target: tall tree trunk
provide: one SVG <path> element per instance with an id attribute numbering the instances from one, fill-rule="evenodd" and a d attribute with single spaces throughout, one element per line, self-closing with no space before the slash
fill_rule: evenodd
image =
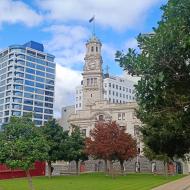
<path id="1" fill-rule="evenodd" d="M 124 161 L 122 160 L 120 160 L 120 162 L 121 174 L 124 175 Z"/>
<path id="2" fill-rule="evenodd" d="M 168 171 L 167 162 L 168 161 L 164 160 L 164 171 L 166 179 L 168 175 Z"/>
<path id="3" fill-rule="evenodd" d="M 112 160 L 109 161 L 110 165 L 110 173 L 112 177 L 113 178 L 114 178 L 113 165 Z"/>
<path id="4" fill-rule="evenodd" d="M 106 159 L 104 160 L 105 164 L 104 171 L 106 175 L 108 171 L 107 160 Z"/>
<path id="5" fill-rule="evenodd" d="M 52 175 L 52 166 L 51 161 L 46 162 L 48 163 L 48 175 L 50 179 Z"/>
<path id="6" fill-rule="evenodd" d="M 79 175 L 79 162 L 80 161 L 76 160 L 76 175 Z"/>
<path id="7" fill-rule="evenodd" d="M 26 170 L 26 173 L 27 177 L 30 190 L 35 190 L 35 189 L 32 182 L 32 178 L 30 174 L 29 170 L 30 169 Z"/>

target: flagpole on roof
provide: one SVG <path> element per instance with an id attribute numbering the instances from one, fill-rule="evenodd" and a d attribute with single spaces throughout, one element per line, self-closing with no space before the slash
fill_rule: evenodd
<path id="1" fill-rule="evenodd" d="M 93 22 L 92 25 L 93 23 L 92 28 L 92 36 L 95 36 L 95 15 L 90 19 L 89 20 L 90 23 Z"/>

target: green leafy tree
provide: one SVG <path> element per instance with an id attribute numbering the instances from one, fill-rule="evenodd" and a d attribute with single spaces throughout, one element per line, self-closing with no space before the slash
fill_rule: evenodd
<path id="1" fill-rule="evenodd" d="M 84 154 L 85 142 L 85 138 L 81 133 L 79 127 L 75 126 L 72 126 L 72 130 L 71 135 L 67 138 L 66 143 L 64 147 L 65 153 L 65 160 L 69 161 L 75 161 L 76 163 L 76 173 L 78 176 L 79 172 L 79 162 L 80 160 L 83 161 L 87 159 L 87 157 L 85 153 Z"/>
<path id="2" fill-rule="evenodd" d="M 35 127 L 35 126 L 30 116 L 24 116 L 22 117 L 12 117 L 10 118 L 10 122 L 6 125 L 4 127 L 2 133 L 1 131 L 0 146 L 0 162 L 5 164 L 12 169 L 20 168 L 21 169 L 25 171 L 28 178 L 29 186 L 31 190 L 34 190 L 34 187 L 32 183 L 32 179 L 29 170 L 34 167 L 34 162 L 37 161 L 44 161 L 47 156 L 47 152 L 49 148 L 46 143 L 46 141 L 41 134 L 39 128 Z"/>
<path id="3" fill-rule="evenodd" d="M 177 157 L 183 157 L 185 153 L 190 152 L 190 125 L 189 127 L 190 119 L 190 48 L 190 24 L 189 20 L 190 16 L 190 0 L 169 0 L 167 4 L 162 7 L 163 13 L 161 20 L 158 24 L 158 28 L 153 28 L 153 33 L 145 35 L 140 34 L 137 39 L 140 50 L 139 52 L 133 49 L 129 49 L 127 53 L 119 52 L 116 53 L 116 59 L 124 70 L 128 71 L 129 74 L 139 76 L 141 77 L 136 88 L 137 96 L 137 100 L 139 107 L 137 113 L 138 116 L 144 124 L 142 128 L 142 132 L 145 144 L 152 149 L 155 154 L 161 155 L 165 155 L 170 158 Z"/>
<path id="4" fill-rule="evenodd" d="M 64 156 L 63 144 L 64 144 L 66 139 L 68 135 L 68 132 L 62 130 L 64 129 L 57 123 L 55 119 L 51 119 L 53 120 L 50 120 L 43 126 L 41 128 L 42 133 L 46 140 L 48 145 L 50 148 L 48 152 L 48 157 L 47 155 L 46 160 L 48 164 L 48 172 L 49 178 L 51 178 L 53 169 L 52 164 L 52 162 L 55 162 L 59 160 L 62 160 Z"/>

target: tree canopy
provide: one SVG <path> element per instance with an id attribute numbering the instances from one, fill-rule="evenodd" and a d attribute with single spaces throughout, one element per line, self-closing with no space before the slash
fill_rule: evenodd
<path id="1" fill-rule="evenodd" d="M 65 156 L 65 160 L 69 161 L 73 161 L 73 159 L 76 163 L 76 173 L 79 174 L 78 167 L 78 165 L 80 160 L 83 161 L 87 159 L 87 157 L 85 153 L 84 154 L 85 142 L 85 137 L 82 135 L 78 126 L 72 126 L 72 130 L 71 135 L 69 135 L 63 148 L 64 148 Z"/>
<path id="2" fill-rule="evenodd" d="M 189 127 L 190 119 L 190 37 L 190 0 L 169 0 L 167 4 L 162 7 L 163 13 L 161 20 L 158 24 L 158 28 L 153 28 L 153 33 L 149 34 L 140 34 L 137 38 L 140 50 L 140 52 L 130 48 L 127 53 L 117 51 L 116 56 L 116 61 L 120 62 L 120 66 L 130 74 L 140 76 L 141 78 L 136 87 L 136 91 L 137 101 L 139 106 L 138 111 L 138 116 L 144 124 L 142 130 L 145 144 L 157 154 L 161 155 L 166 154 L 169 158 L 178 157 L 183 157 L 184 154 L 190 152 L 190 125 Z"/>
<path id="3" fill-rule="evenodd" d="M 47 156 L 47 152 L 49 148 L 44 138 L 41 134 L 39 128 L 35 127 L 35 126 L 30 116 L 24 116 L 22 117 L 12 117 L 10 118 L 10 122 L 3 127 L 3 131 L 1 131 L 0 146 L 0 162 L 5 164 L 12 169 L 14 169 L 18 168 L 22 169 L 27 172 L 26 173 L 29 179 L 30 188 L 33 189 L 35 188 L 32 185 L 31 179 L 30 176 L 29 169 L 32 169 L 35 161 L 41 161 L 45 160 Z"/>
<path id="4" fill-rule="evenodd" d="M 63 131 L 63 128 L 57 123 L 55 119 L 51 119 L 53 120 L 50 120 L 43 126 L 41 128 L 42 133 L 45 138 L 47 143 L 49 147 L 48 155 L 46 158 L 47 164 L 48 162 L 49 177 L 51 177 L 52 173 L 52 162 L 54 162 L 58 160 L 62 160 L 64 157 L 64 151 L 63 147 L 65 142 L 68 137 L 68 133 L 67 131 Z"/>
<path id="5" fill-rule="evenodd" d="M 123 129 L 118 126 L 116 122 L 112 122 L 106 123 L 100 122 L 96 124 L 95 128 L 91 131 L 90 136 L 86 141 L 86 147 L 85 152 L 90 155 L 95 157 L 96 158 L 112 161 L 113 160 L 117 160 L 120 162 L 121 168 L 122 173 L 124 169 L 123 164 L 125 160 L 128 160 L 134 158 L 137 154 L 137 149 L 136 140 L 132 138 L 132 136 L 124 131 Z"/>

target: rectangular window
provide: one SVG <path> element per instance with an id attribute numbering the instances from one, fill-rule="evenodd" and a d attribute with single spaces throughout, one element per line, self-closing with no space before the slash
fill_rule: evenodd
<path id="1" fill-rule="evenodd" d="M 53 110 L 47 109 L 45 109 L 45 113 L 52 114 L 53 114 Z"/>
<path id="2" fill-rule="evenodd" d="M 125 120 L 125 113 L 122 113 L 122 120 Z"/>
<path id="3" fill-rule="evenodd" d="M 26 72 L 29 73 L 35 74 L 35 70 L 34 69 L 26 68 Z"/>
<path id="4" fill-rule="evenodd" d="M 121 117 L 121 113 L 118 113 L 118 120 L 121 120 L 122 116 Z"/>
<path id="5" fill-rule="evenodd" d="M 25 86 L 27 87 L 23 88 L 26 90 L 24 91 L 33 92 L 34 92 L 34 88 L 30 87 Z"/>
<path id="6" fill-rule="evenodd" d="M 52 90 L 54 90 L 54 86 L 46 85 L 45 89 L 50 90 L 54 91 Z"/>
<path id="7" fill-rule="evenodd" d="M 24 93 L 24 97 L 26 98 L 30 98 L 33 99 L 34 95 L 29 93 Z"/>
<path id="8" fill-rule="evenodd" d="M 35 68 L 35 64 L 30 62 L 26 62 L 26 66 L 27 66 L 31 68 Z"/>
<path id="9" fill-rule="evenodd" d="M 45 71 L 45 67 L 40 65 L 36 65 L 36 69 L 38 69 L 42 71 Z"/>
<path id="10" fill-rule="evenodd" d="M 36 71 L 36 75 L 45 77 L 45 73 L 40 71 Z"/>
<path id="11" fill-rule="evenodd" d="M 23 108 L 24 110 L 29 111 L 33 111 L 33 107 L 32 106 L 28 106 L 24 105 Z"/>
<path id="12" fill-rule="evenodd" d="M 46 83 L 52 85 L 54 85 L 54 80 L 48 79 L 46 79 Z"/>
<path id="13" fill-rule="evenodd" d="M 53 108 L 53 104 L 49 103 L 45 103 L 45 107 L 52 108 Z"/>
<path id="14" fill-rule="evenodd" d="M 39 89 L 35 89 L 35 92 L 38 94 L 42 94 L 43 95 L 44 94 L 44 90 Z"/>
<path id="15" fill-rule="evenodd" d="M 52 116 L 48 115 L 44 115 L 44 119 L 49 120 L 53 119 L 52 118 Z"/>
<path id="16" fill-rule="evenodd" d="M 44 82 L 45 80 L 45 79 L 40 77 L 36 77 L 36 81 L 40 82 Z M 49 84 L 49 81 L 48 82 Z"/>
<path id="17" fill-rule="evenodd" d="M 43 107 L 43 102 L 35 101 L 35 106 Z"/>
<path id="18" fill-rule="evenodd" d="M 43 113 L 43 108 L 41 108 L 36 107 L 35 106 L 34 111 L 37 112 Z"/>
<path id="19" fill-rule="evenodd" d="M 35 94 L 35 99 L 38 100 L 42 100 L 43 101 L 44 100 L 44 96 L 36 95 Z"/>
<path id="20" fill-rule="evenodd" d="M 44 84 L 38 83 L 36 83 L 36 87 L 40 88 L 44 88 Z"/>
<path id="21" fill-rule="evenodd" d="M 54 95 L 54 93 L 49 91 L 45 91 L 45 95 L 52 96 Z"/>
<path id="22" fill-rule="evenodd" d="M 25 104 L 33 105 L 33 100 L 31 100 L 25 99 L 24 101 L 24 105 Z"/>
<path id="23" fill-rule="evenodd" d="M 27 80 L 25 80 L 25 84 L 30 86 L 34 86 L 34 82 Z"/>
<path id="24" fill-rule="evenodd" d="M 34 75 L 27 74 L 24 76 L 28 79 L 34 80 L 35 79 Z"/>
<path id="25" fill-rule="evenodd" d="M 47 73 L 46 72 L 46 77 L 49 78 L 54 79 L 56 77 L 54 75 Z"/>

